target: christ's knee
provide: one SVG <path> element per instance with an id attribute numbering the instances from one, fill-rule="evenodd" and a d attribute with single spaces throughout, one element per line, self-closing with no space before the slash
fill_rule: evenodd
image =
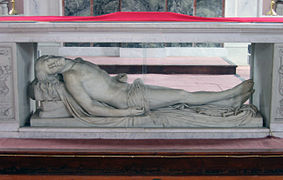
<path id="1" fill-rule="evenodd" d="M 176 91 L 177 96 L 176 96 L 178 100 L 182 103 L 187 103 L 187 101 L 189 97 L 189 93 L 187 91 L 183 90 L 176 90 L 177 92 Z"/>

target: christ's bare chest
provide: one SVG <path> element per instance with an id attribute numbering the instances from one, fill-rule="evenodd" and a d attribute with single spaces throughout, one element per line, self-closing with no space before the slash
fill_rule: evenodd
<path id="1" fill-rule="evenodd" d="M 90 74 L 84 75 L 82 79 L 81 80 L 83 87 L 89 96 L 93 99 L 104 101 L 108 101 L 113 98 L 112 96 L 117 90 L 118 89 L 114 88 L 113 83 L 109 76 L 105 76 L 104 74 L 96 73 L 92 73 Z"/>

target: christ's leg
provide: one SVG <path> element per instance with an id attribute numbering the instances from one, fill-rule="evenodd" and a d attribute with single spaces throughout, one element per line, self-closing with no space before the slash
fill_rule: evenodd
<path id="1" fill-rule="evenodd" d="M 236 97 L 237 103 L 244 101 L 247 93 L 252 91 L 253 86 L 253 82 L 251 80 L 247 80 L 235 87 L 234 88 L 219 92 L 188 92 L 183 90 L 166 88 L 162 87 L 154 86 L 147 86 L 147 93 L 150 109 L 154 109 L 162 107 L 168 106 L 179 103 L 186 103 L 190 105 L 201 105 L 214 103 L 216 105 L 218 101 L 228 106 L 232 106 L 234 102 L 232 97 Z M 243 98 L 240 97 L 243 95 Z"/>
<path id="2" fill-rule="evenodd" d="M 210 103 L 208 104 L 224 107 L 226 106 L 235 108 L 242 107 L 240 106 L 250 98 L 254 91 L 255 90 L 251 90 L 251 91 L 245 93 L 234 97 L 218 101 Z"/>

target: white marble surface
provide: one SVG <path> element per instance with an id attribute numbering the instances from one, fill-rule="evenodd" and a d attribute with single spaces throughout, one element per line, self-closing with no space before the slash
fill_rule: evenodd
<path id="1" fill-rule="evenodd" d="M 272 131 L 277 132 L 277 133 L 281 131 L 282 136 L 283 134 L 283 84 L 283 44 L 278 44 L 274 46 L 274 58 L 277 60 L 273 62 L 272 71 L 273 78 L 272 81 L 272 89 L 271 102 L 270 127 Z"/>
<path id="2" fill-rule="evenodd" d="M 34 43 L 29 43 L 19 44 L 13 43 L 0 43 L 0 64 L 1 70 L 0 81 L 1 85 L 0 98 L 0 131 L 16 131 L 19 127 L 24 125 L 28 119 L 31 112 L 31 110 L 34 106 L 31 102 L 27 92 L 28 84 L 33 77 L 34 70 L 33 69 L 33 61 L 36 55 L 34 53 L 36 48 Z M 3 75 L 3 69 L 7 69 L 6 70 Z"/>
<path id="3" fill-rule="evenodd" d="M 263 3 L 262 0 L 227 0 L 229 1 L 225 1 L 225 17 L 257 17 L 261 15 L 262 11 L 262 7 Z"/>
<path id="4" fill-rule="evenodd" d="M 6 0 L 0 0 L 0 16 L 5 15 L 3 16 L 8 15 L 8 1 Z"/>
<path id="5" fill-rule="evenodd" d="M 260 2 L 258 1 L 260 0 L 237 0 L 237 7 L 236 5 L 237 12 L 236 16 L 239 17 L 254 17 L 258 16 L 259 7 L 258 9 L 258 7 Z"/>
<path id="6" fill-rule="evenodd" d="M 279 23 L 182 23 L 0 23 L 0 39 L 1 43 L 6 42 L 21 42 L 70 42 L 74 41 L 81 42 L 91 41 L 96 42 L 199 42 L 242 42 L 265 43 L 283 43 L 283 25 Z M 101 128 L 98 133 L 96 129 L 52 128 L 21 128 L 17 129 L 14 124 L 8 123 L 7 126 L 12 128 L 8 131 L 1 130 L 0 137 L 9 137 L 60 138 L 152 138 L 215 138 L 264 137 L 270 134 L 270 128 L 240 129 L 202 129 L 198 132 L 199 129 L 178 129 L 177 132 L 173 128 L 172 133 L 164 132 L 152 132 L 151 129 L 139 129 L 144 132 L 135 132 L 133 128 L 129 134 L 129 129 L 122 129 L 118 132 L 110 133 L 109 129 Z M 270 71 L 270 66 L 264 66 L 266 69 L 261 70 L 257 68 L 258 74 L 265 73 L 256 77 L 259 79 L 256 83 L 266 81 L 267 85 L 258 83 L 261 94 L 255 97 L 260 104 L 264 101 L 263 109 L 267 109 L 266 113 L 267 127 L 271 126 L 272 134 L 280 136 L 283 136 L 283 129 L 281 125 L 281 118 L 271 119 L 274 116 L 268 107 L 279 108 L 277 100 L 280 98 L 278 89 L 272 89 L 272 93 L 276 92 L 277 94 L 271 96 L 276 100 L 270 98 L 271 91 L 267 90 L 268 94 L 264 93 L 263 87 L 272 87 L 272 85 L 268 85 L 269 80 L 274 81 L 270 84 L 274 85 L 279 83 L 278 79 L 274 78 L 278 73 L 278 67 Z M 280 63 L 280 56 L 270 51 L 264 54 L 266 50 L 263 46 L 257 51 L 263 53 L 262 58 L 267 64 Z M 16 53 L 12 61 L 16 63 Z M 267 80 L 261 79 L 261 77 L 269 79 Z M 18 98 L 18 93 L 14 95 Z M 25 96 L 21 96 L 22 100 Z M 257 54 L 258 57 L 262 55 Z M 274 124 L 267 124 L 270 122 Z M 268 73 L 267 77 L 264 76 Z M 14 71 L 15 75 L 17 71 Z"/>
<path id="7" fill-rule="evenodd" d="M 273 44 L 254 44 L 252 48 L 254 53 L 252 63 L 252 70 L 253 68 L 251 75 L 255 83 L 255 86 L 254 84 L 256 90 L 254 94 L 253 93 L 252 103 L 257 106 L 259 110 L 262 114 L 265 120 L 266 125 L 269 126 L 270 122 L 271 111 L 273 107 L 271 105 L 271 101 L 272 95 L 274 92 L 274 88 L 272 85 L 272 78 L 276 78 L 273 75 L 273 66 L 272 66 L 274 62 L 273 58 L 274 46 Z"/>
<path id="8" fill-rule="evenodd" d="M 29 16 L 58 16 L 63 15 L 62 10 L 62 1 L 58 0 L 24 0 L 24 15 Z"/>
<path id="9" fill-rule="evenodd" d="M 59 118 L 57 119 L 44 119 L 32 118 L 31 125 L 36 126 L 51 127 L 56 126 L 65 127 L 76 126 L 77 123 L 70 119 L 61 119 L 63 114 L 71 115 L 77 120 L 84 122 L 92 127 L 173 127 L 262 127 L 262 118 L 253 118 L 257 111 L 256 108 L 250 105 L 242 105 L 251 97 L 253 90 L 253 80 L 247 80 L 236 86 L 226 91 L 214 92 L 191 92 L 149 85 L 144 85 L 140 79 L 135 80 L 132 84 L 128 84 L 126 75 L 122 74 L 112 77 L 97 66 L 80 58 L 75 59 L 53 56 L 42 56 L 37 59 L 35 66 L 35 71 L 36 77 L 31 84 L 30 90 L 33 99 L 41 102 L 39 118 Z M 62 76 L 65 81 L 59 81 L 58 76 Z M 65 110 L 69 110 L 69 114 Z"/>
<path id="10" fill-rule="evenodd" d="M 32 127 L 57 127 L 61 128 L 86 127 L 99 128 L 97 127 L 103 128 L 103 124 L 102 126 L 96 126 L 92 124 L 87 123 L 71 117 L 67 118 L 58 118 L 54 117 L 50 118 L 43 117 L 45 118 L 40 118 L 39 119 L 38 114 L 34 114 L 31 118 L 30 123 Z M 263 119 L 259 113 L 255 116 L 257 117 L 252 117 L 252 120 L 249 122 L 240 126 L 242 128 L 262 128 L 263 126 Z M 161 127 L 156 125 L 152 125 L 143 124 L 138 127 L 144 128 L 149 127 Z M 190 125 L 186 127 L 185 126 L 181 126 L 183 128 L 193 128 L 191 127 L 199 128 L 205 126 L 204 124 L 203 126 L 197 125 Z M 181 127 L 179 126 L 174 126 L 176 127 L 171 127 L 169 128 L 175 129 L 177 129 Z M 229 128 L 232 126 L 226 126 L 229 130 L 234 128 Z M 235 129 L 237 129 L 240 127 L 236 127 Z M 166 121 L 165 119 L 162 121 Z M 170 127 L 167 127 L 164 129 L 168 128 Z M 226 127 L 224 126 L 222 126 L 222 127 Z M 128 127 L 130 126 L 125 126 Z"/>
<path id="11" fill-rule="evenodd" d="M 157 22 L 151 23 L 143 23 L 145 22 L 136 23 L 132 22 L 122 23 L 117 22 L 113 23 L 58 23 L 41 22 L 37 23 L 0 23 L 0 38 L 1 42 L 243 42 L 266 43 L 276 43 L 283 42 L 283 23 L 208 23 L 172 22 L 161 23 Z"/>
<path id="12" fill-rule="evenodd" d="M 268 128 L 180 128 L 176 129 L 168 128 L 44 128 L 26 127 L 19 129 L 18 137 L 23 138 L 59 138 L 82 139 L 90 139 L 94 138 L 111 139 L 199 139 L 240 138 L 262 138 L 270 135 Z M 5 136 L 5 133 L 0 133 L 0 137 Z"/>

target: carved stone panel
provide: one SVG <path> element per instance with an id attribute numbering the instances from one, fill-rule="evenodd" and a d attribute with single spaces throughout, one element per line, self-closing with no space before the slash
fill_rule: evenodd
<path id="1" fill-rule="evenodd" d="M 283 117 L 283 48 L 281 49 L 279 49 L 279 57 L 280 63 L 278 69 L 279 80 L 278 83 L 279 83 L 278 86 L 278 90 L 280 95 L 280 99 L 278 99 L 279 103 L 279 107 L 277 109 L 277 117 L 279 116 Z"/>
<path id="2" fill-rule="evenodd" d="M 0 121 L 5 120 L 14 119 L 15 116 L 13 102 L 13 85 L 12 66 L 12 49 L 7 47 L 7 48 L 0 47 Z"/>

